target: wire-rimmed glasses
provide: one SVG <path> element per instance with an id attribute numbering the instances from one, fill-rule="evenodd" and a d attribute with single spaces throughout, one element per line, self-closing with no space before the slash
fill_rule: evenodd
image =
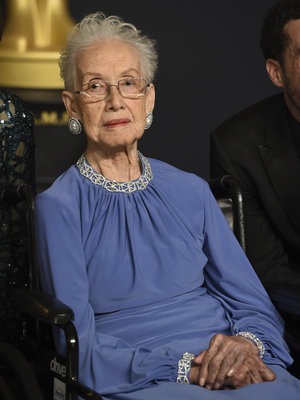
<path id="1" fill-rule="evenodd" d="M 119 92 L 123 98 L 136 99 L 140 98 L 144 96 L 149 85 L 144 78 L 139 78 L 126 77 L 119 80 L 114 84 L 107 81 L 98 79 L 94 79 L 87 83 L 83 85 L 84 90 L 76 91 L 68 90 L 71 92 L 77 94 L 83 95 L 84 101 L 91 103 L 97 102 L 105 99 L 110 93 L 110 88 L 113 86 L 117 87 Z"/>

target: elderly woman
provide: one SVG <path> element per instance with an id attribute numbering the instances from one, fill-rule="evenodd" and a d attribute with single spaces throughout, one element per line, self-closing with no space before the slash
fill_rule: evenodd
<path id="1" fill-rule="evenodd" d="M 80 379 L 108 399 L 181 399 L 290 399 L 300 399 L 300 382 L 284 369 L 292 362 L 283 338 L 283 327 L 280 319 L 224 218 L 206 182 L 193 174 L 187 173 L 158 160 L 147 158 L 138 151 L 138 141 L 151 124 L 155 97 L 153 81 L 157 65 L 157 55 L 154 41 L 143 35 L 132 25 L 112 16 L 107 18 L 100 12 L 85 17 L 76 27 L 61 55 L 60 66 L 66 89 L 62 96 L 69 118 L 69 130 L 76 135 L 83 129 L 87 137 L 87 148 L 76 164 L 72 166 L 36 199 L 36 227 L 43 288 L 73 308 L 80 346 Z M 58 336 L 56 345 L 63 351 L 63 340 Z"/>

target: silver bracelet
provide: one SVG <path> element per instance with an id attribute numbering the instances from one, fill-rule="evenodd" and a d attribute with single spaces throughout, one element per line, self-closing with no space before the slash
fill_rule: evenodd
<path id="1" fill-rule="evenodd" d="M 259 357 L 262 358 L 263 358 L 265 351 L 265 347 L 262 341 L 254 334 L 250 332 L 244 331 L 236 333 L 236 336 L 241 336 L 246 338 L 253 342 L 258 348 L 259 352 Z"/>
<path id="2" fill-rule="evenodd" d="M 186 352 L 182 355 L 182 357 L 178 362 L 178 373 L 176 382 L 179 383 L 189 384 L 190 383 L 188 375 L 190 371 L 192 362 L 195 357 L 193 354 Z"/>

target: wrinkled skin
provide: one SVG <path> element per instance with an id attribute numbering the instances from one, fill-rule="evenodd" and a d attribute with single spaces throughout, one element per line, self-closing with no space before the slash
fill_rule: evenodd
<path id="1" fill-rule="evenodd" d="M 249 340 L 239 336 L 226 336 L 222 334 L 216 334 L 211 340 L 208 349 L 201 352 L 193 361 L 190 373 L 190 383 L 202 386 L 208 389 L 234 389 L 243 387 L 250 384 L 275 380 L 275 375 L 271 369 L 266 366 L 259 356 L 257 346 Z"/>

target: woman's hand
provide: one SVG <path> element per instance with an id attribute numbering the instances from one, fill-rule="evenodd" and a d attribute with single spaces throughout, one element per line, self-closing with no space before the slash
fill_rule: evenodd
<path id="1" fill-rule="evenodd" d="M 193 361 L 190 373 L 190 383 L 199 385 L 209 389 L 231 389 L 240 388 L 249 384 L 267 381 L 273 381 L 276 377 L 273 371 L 266 366 L 259 356 L 257 346 L 249 340 L 239 336 L 226 336 L 222 334 L 216 334 L 211 340 L 208 349 L 201 352 Z"/>

